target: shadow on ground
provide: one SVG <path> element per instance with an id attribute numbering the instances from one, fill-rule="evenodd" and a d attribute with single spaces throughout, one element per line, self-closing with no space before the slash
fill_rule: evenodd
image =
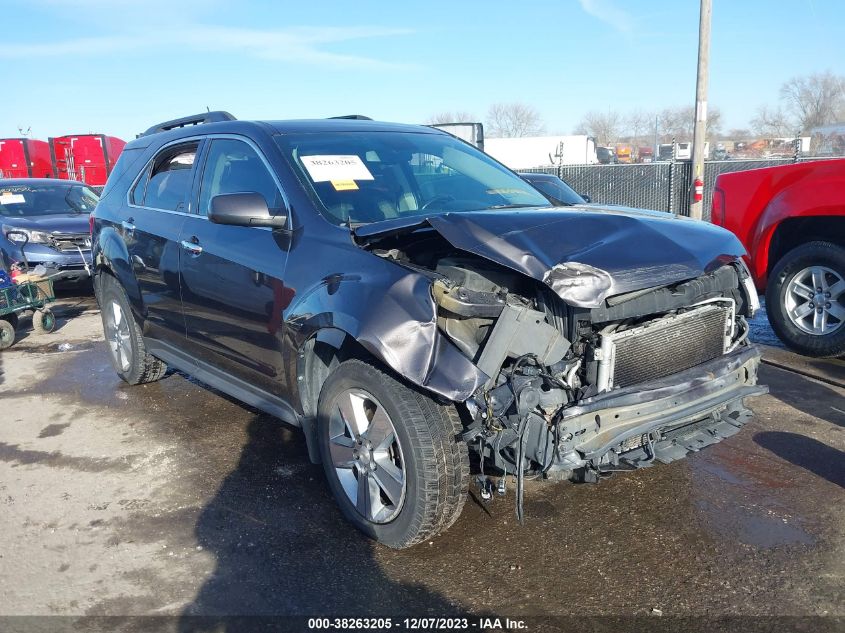
<path id="1" fill-rule="evenodd" d="M 761 432 L 754 435 L 754 442 L 778 456 L 827 480 L 845 488 L 845 453 L 816 440 L 803 435 L 787 432 Z"/>
<path id="2" fill-rule="evenodd" d="M 248 425 L 248 441 L 243 447 L 237 467 L 225 479 L 213 499 L 202 509 L 194 529 L 198 544 L 216 556 L 218 566 L 183 612 L 180 630 L 188 631 L 226 628 L 237 629 L 236 622 L 222 616 L 245 615 L 315 615 L 366 616 L 405 613 L 443 615 L 457 612 L 458 607 L 427 589 L 395 582 L 386 576 L 373 554 L 377 545 L 361 536 L 343 520 L 324 483 L 322 468 L 309 463 L 303 437 L 299 433 L 283 427 L 273 417 L 257 414 Z"/>
<path id="3" fill-rule="evenodd" d="M 792 372 L 771 366 L 763 365 L 760 370 L 760 382 L 769 386 L 771 395 L 782 402 L 811 416 L 841 427 L 845 427 L 845 402 L 840 394 L 842 390 Z"/>

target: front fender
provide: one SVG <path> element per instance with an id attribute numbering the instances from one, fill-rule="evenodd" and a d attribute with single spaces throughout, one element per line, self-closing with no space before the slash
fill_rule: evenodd
<path id="1" fill-rule="evenodd" d="M 842 189 L 845 184 L 844 180 L 828 180 L 821 182 L 809 178 L 797 182 L 783 189 L 773 196 L 761 215 L 754 232 L 750 252 L 752 256 L 752 266 L 759 288 L 765 288 L 769 266 L 775 262 L 769 262 L 772 239 L 780 224 L 787 219 L 811 217 L 840 216 L 844 215 Z"/>
<path id="2" fill-rule="evenodd" d="M 387 263 L 372 274 L 336 274 L 325 278 L 317 285 L 303 293 L 288 309 L 285 320 L 302 344 L 321 330 L 328 328 L 340 331 L 356 340 L 364 349 L 411 383 L 453 401 L 464 401 L 489 378 L 438 331 L 430 280 L 423 275 Z"/>

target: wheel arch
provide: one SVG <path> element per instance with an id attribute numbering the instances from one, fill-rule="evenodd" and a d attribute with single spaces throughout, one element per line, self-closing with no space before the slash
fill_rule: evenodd
<path id="1" fill-rule="evenodd" d="M 828 179 L 821 181 L 813 179 L 801 179 L 794 182 L 787 182 L 769 201 L 757 221 L 749 249 L 751 257 L 752 270 L 755 274 L 758 289 L 765 289 L 769 274 L 782 256 L 800 244 L 817 239 L 829 241 L 845 240 L 845 207 L 843 203 L 841 189 L 843 182 L 839 179 Z"/>
<path id="2" fill-rule="evenodd" d="M 773 228 L 768 244 L 766 266 L 766 273 L 767 277 L 782 257 L 795 248 L 803 244 L 814 241 L 830 242 L 845 248 L 845 207 L 840 215 L 824 215 L 795 217 L 787 218 L 780 222 Z"/>
<path id="3" fill-rule="evenodd" d="M 97 238 L 94 256 L 94 276 L 95 291 L 99 292 L 100 274 L 107 274 L 112 277 L 123 287 L 138 322 L 142 324 L 145 308 L 139 283 L 131 266 L 129 253 L 123 240 L 114 228 L 106 227 L 101 230 Z"/>

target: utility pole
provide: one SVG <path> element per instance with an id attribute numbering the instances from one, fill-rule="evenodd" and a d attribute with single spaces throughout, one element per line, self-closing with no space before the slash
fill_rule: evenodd
<path id="1" fill-rule="evenodd" d="M 695 117 L 692 160 L 693 172 L 693 187 L 690 200 L 690 217 L 697 219 L 703 219 L 703 192 L 706 124 L 707 120 L 707 102 L 712 4 L 712 0 L 700 0 L 700 15 L 696 94 Z"/>

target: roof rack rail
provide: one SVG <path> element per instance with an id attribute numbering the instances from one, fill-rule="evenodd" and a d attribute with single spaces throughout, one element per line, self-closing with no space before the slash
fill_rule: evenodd
<path id="1" fill-rule="evenodd" d="M 208 123 L 237 120 L 232 114 L 224 111 L 212 111 L 179 118 L 157 124 L 149 128 L 137 137 L 140 137 L 148 135 L 167 131 L 183 127 Z"/>
<path id="2" fill-rule="evenodd" d="M 369 120 L 369 121 L 373 120 L 372 118 L 364 115 L 356 114 L 352 114 L 350 115 L 345 115 L 329 117 L 327 118 L 332 119 L 341 119 L 362 120 Z"/>

